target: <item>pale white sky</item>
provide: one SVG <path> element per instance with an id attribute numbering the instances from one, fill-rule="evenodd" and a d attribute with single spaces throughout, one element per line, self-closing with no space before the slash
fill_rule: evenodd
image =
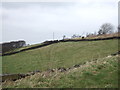
<path id="1" fill-rule="evenodd" d="M 104 23 L 109 22 L 107 23 L 112 23 L 116 28 L 118 24 L 118 1 L 116 0 L 81 0 L 78 2 L 31 2 L 6 2 L 2 3 L 2 8 L 0 8 L 0 16 L 2 16 L 2 28 L 3 42 L 17 40 L 24 40 L 28 43 L 30 44 L 39 43 L 46 40 L 51 40 L 53 32 L 55 33 L 55 39 L 62 39 L 62 36 L 65 35 L 68 37 L 70 37 L 74 34 L 76 34 L 83 35 L 87 33 L 92 32 L 98 31 L 100 26 Z M 1 7 L 1 3 L 0 5 Z"/>

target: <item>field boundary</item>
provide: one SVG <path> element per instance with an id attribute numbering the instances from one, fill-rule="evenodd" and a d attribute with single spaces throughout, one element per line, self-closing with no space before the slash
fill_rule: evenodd
<path id="1" fill-rule="evenodd" d="M 61 67 L 47 70 L 43 71 L 35 71 L 24 74 L 4 74 L 0 75 L 0 77 L 2 81 L 1 80 L 0 82 L 11 81 L 15 81 L 20 79 L 25 78 L 25 77 L 34 75 L 38 73 L 41 73 L 43 77 L 49 74 L 49 73 L 58 72 L 62 72 L 60 73 L 65 72 L 67 72 L 74 69 L 80 68 L 82 66 L 88 64 L 86 63 L 95 62 L 99 59 L 95 59 L 93 60 L 92 60 L 88 62 L 89 61 L 82 63 L 84 64 L 76 64 L 68 68 Z M 103 57 L 105 58 L 113 56 L 120 55 L 120 51 L 117 52 L 112 54 L 107 56 L 108 57 Z"/>
<path id="2" fill-rule="evenodd" d="M 29 47 L 31 48 L 26 48 L 21 50 L 8 53 L 2 53 L 2 55 L 0 55 L 0 56 L 4 56 L 11 55 L 25 51 L 34 49 L 39 48 L 53 44 L 63 42 L 73 42 L 86 41 L 94 41 L 107 40 L 116 39 L 120 39 L 120 37 L 118 36 L 113 37 L 102 38 L 90 39 L 67 39 L 63 40 L 65 39 L 60 40 L 48 41 L 46 41 L 37 46 Z"/>

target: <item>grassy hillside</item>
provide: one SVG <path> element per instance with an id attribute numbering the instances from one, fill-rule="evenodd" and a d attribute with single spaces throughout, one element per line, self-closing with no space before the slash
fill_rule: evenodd
<path id="1" fill-rule="evenodd" d="M 0 57 L 0 75 L 2 72 L 2 57 Z"/>
<path id="2" fill-rule="evenodd" d="M 18 80 L 14 82 L 14 81 L 5 82 L 3 83 L 3 87 L 8 88 L 41 88 L 74 88 L 117 88 L 118 86 L 118 56 L 115 56 L 111 57 L 106 57 L 95 60 L 91 60 L 91 62 L 88 62 L 82 65 L 78 68 L 71 69 L 70 71 L 67 71 L 63 73 L 59 72 L 54 72 L 50 73 L 45 76 L 43 76 L 43 73 L 38 73 L 32 76 L 29 76 L 25 78 Z"/>
<path id="3" fill-rule="evenodd" d="M 3 68 L 3 73 L 26 73 L 30 71 L 39 70 L 43 71 L 49 69 L 53 68 L 66 67 L 70 67 L 76 64 L 81 64 L 87 61 L 89 61 L 97 58 L 97 59 L 105 57 L 109 55 L 110 54 L 114 53 L 118 51 L 118 40 L 104 40 L 102 41 L 93 41 L 69 42 L 58 43 L 54 44 L 44 47 L 35 49 L 22 52 L 8 56 L 3 56 L 2 63 L 3 65 L 2 70 Z"/>

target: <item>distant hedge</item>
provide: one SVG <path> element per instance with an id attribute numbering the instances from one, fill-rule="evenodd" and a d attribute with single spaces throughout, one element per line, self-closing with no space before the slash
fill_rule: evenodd
<path id="1" fill-rule="evenodd" d="M 1 52 L 2 51 L 1 53 L 3 53 L 13 50 L 17 48 L 21 48 L 21 47 L 25 46 L 26 42 L 24 41 L 11 41 L 13 42 L 9 42 L 0 44 L 0 45 L 2 48 Z"/>

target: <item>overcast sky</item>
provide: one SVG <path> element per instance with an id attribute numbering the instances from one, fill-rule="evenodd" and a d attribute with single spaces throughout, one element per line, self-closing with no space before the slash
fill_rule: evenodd
<path id="1" fill-rule="evenodd" d="M 118 4 L 117 0 L 91 0 L 82 0 L 79 2 L 40 2 L 36 3 L 32 2 L 18 2 L 8 2 L 2 3 L 2 8 L 0 8 L 0 16 L 2 16 L 2 30 L 3 42 L 21 40 L 25 40 L 27 43 L 32 44 L 38 43 L 42 42 L 46 40 L 51 40 L 53 37 L 53 31 L 55 35 L 55 39 L 62 39 L 62 35 L 66 35 L 66 37 L 70 37 L 74 34 L 85 35 L 88 31 L 88 33 L 98 31 L 100 26 L 104 23 L 109 22 L 107 23 L 112 23 L 116 28 L 118 24 Z"/>

